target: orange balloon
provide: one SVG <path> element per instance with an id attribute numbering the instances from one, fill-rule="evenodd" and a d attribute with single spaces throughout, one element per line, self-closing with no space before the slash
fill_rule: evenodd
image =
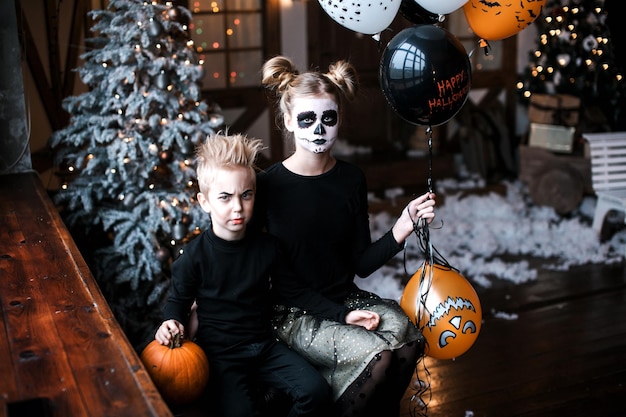
<path id="1" fill-rule="evenodd" d="M 486 40 L 500 40 L 514 35 L 529 26 L 541 13 L 546 0 L 502 0 L 498 1 L 480 0 L 469 0 L 463 7 L 464 14 L 470 27 L 476 35 Z"/>
<path id="2" fill-rule="evenodd" d="M 435 264 L 432 268 L 426 262 L 411 278 L 404 289 L 400 302 L 401 307 L 409 317 L 421 330 L 426 340 L 426 346 L 425 355 L 440 359 L 450 359 L 455 358 L 466 352 L 474 343 L 480 331 L 482 318 L 482 312 L 477 293 L 468 281 L 461 275 L 451 268 Z M 426 271 L 422 278 L 422 270 Z"/>

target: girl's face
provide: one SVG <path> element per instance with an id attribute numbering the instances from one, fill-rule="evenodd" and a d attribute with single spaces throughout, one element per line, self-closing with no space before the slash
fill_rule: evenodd
<path id="1" fill-rule="evenodd" d="M 255 174 L 248 169 L 240 166 L 218 169 L 215 177 L 206 194 L 198 193 L 197 198 L 203 210 L 211 215 L 212 229 L 217 236 L 225 240 L 238 240 L 244 237 L 246 226 L 249 222 L 253 213 L 255 190 Z"/>
<path id="2" fill-rule="evenodd" d="M 290 113 L 284 115 L 284 122 L 287 130 L 294 133 L 296 145 L 314 153 L 324 153 L 330 150 L 337 137 L 340 123 L 337 103 L 331 95 L 324 94 L 319 96 L 296 99 L 293 102 L 293 107 Z"/>

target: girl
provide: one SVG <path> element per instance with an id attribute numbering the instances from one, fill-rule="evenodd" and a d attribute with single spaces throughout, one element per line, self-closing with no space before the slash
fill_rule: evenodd
<path id="1" fill-rule="evenodd" d="M 319 319 L 291 305 L 277 306 L 275 318 L 275 328 L 280 338 L 316 366 L 332 387 L 334 398 L 342 416 L 398 416 L 400 401 L 411 379 L 416 362 L 423 351 L 423 337 L 397 304 L 361 290 L 354 283 L 354 276 L 366 277 L 384 264 L 402 249 L 405 240 L 413 231 L 414 223 L 421 219 L 431 222 L 434 217 L 435 194 L 427 193 L 410 202 L 389 232 L 372 244 L 369 227 L 366 182 L 363 172 L 355 166 L 335 158 L 330 154 L 341 124 L 341 109 L 345 100 L 353 98 L 358 88 L 358 78 L 353 66 L 343 60 L 330 66 L 328 73 L 312 72 L 299 73 L 290 59 L 278 56 L 267 61 L 262 68 L 262 83 L 277 94 L 279 111 L 286 131 L 295 139 L 295 150 L 292 155 L 259 174 L 255 221 L 282 242 L 297 276 L 311 289 L 311 294 L 319 294 L 347 308 L 351 312 L 338 320 Z"/>

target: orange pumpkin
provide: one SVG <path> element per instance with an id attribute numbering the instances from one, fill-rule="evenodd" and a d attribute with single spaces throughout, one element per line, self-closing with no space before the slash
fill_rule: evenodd
<path id="1" fill-rule="evenodd" d="M 170 345 L 161 345 L 156 339 L 149 343 L 142 352 L 140 357 L 150 376 L 165 401 L 171 404 L 185 404 L 198 399 L 206 387 L 209 379 L 209 362 L 203 350 L 195 342 L 184 340 L 178 334 L 173 336 Z"/>
<path id="2" fill-rule="evenodd" d="M 464 277 L 451 268 L 435 264 L 433 267 L 426 263 L 411 277 L 404 290 L 400 302 L 401 306 L 410 319 L 420 328 L 426 340 L 426 347 L 425 354 L 438 359 L 451 359 L 459 356 L 467 351 L 473 345 L 481 328 L 482 314 L 480 302 L 474 289 Z"/>

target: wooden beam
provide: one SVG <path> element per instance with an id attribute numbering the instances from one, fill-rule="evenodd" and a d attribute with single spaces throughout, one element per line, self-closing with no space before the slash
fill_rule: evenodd
<path id="1" fill-rule="evenodd" d="M 71 23 L 71 31 L 67 51 L 66 60 L 64 68 L 64 75 L 61 94 L 62 94 L 62 98 L 67 97 L 73 94 L 77 72 L 73 71 L 78 65 L 79 52 L 81 43 L 81 34 L 83 33 L 84 25 L 84 21 L 87 11 L 86 1 L 82 0 L 75 0 Z"/>
<path id="2" fill-rule="evenodd" d="M 63 127 L 59 122 L 57 102 L 52 90 L 39 55 L 36 44 L 29 27 L 20 1 L 16 0 L 15 3 L 17 18 L 18 32 L 26 60 L 45 111 L 52 130 L 56 130 Z"/>

